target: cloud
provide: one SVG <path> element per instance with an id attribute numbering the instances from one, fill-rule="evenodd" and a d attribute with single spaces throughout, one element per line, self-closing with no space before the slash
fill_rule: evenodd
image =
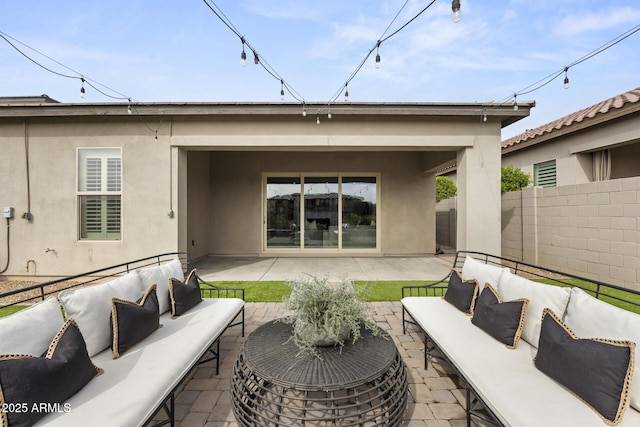
<path id="1" fill-rule="evenodd" d="M 580 15 L 574 15 L 568 16 L 561 20 L 556 26 L 552 32 L 557 35 L 574 36 L 588 32 L 615 28 L 621 25 L 636 23 L 640 20 L 640 9 L 630 7 L 616 7 L 603 11 L 591 12 Z"/>

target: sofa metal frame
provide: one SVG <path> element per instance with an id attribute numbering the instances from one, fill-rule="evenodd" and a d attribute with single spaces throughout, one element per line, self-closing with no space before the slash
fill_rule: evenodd
<path id="1" fill-rule="evenodd" d="M 594 297 L 615 305 L 622 305 L 634 312 L 640 313 L 640 291 L 625 288 L 615 285 L 515 260 L 482 252 L 470 251 L 458 251 L 453 262 L 452 269 L 461 270 L 467 255 L 481 262 L 499 267 L 509 267 L 513 273 L 534 280 L 541 280 L 548 284 L 566 287 L 578 287 Z M 456 371 L 457 375 L 465 385 L 466 393 L 466 406 L 467 426 L 471 427 L 471 417 L 477 418 L 494 425 L 502 426 L 502 424 L 472 388 L 464 373 L 457 371 L 431 338 L 412 318 L 403 306 L 402 316 L 403 326 L 403 333 L 406 334 L 409 325 L 418 329 L 424 334 L 424 368 L 427 369 L 429 356 L 445 361 Z M 451 271 L 442 279 L 432 284 L 406 286 L 402 287 L 402 298 L 415 296 L 434 297 L 441 297 L 445 294 Z"/>
<path id="2" fill-rule="evenodd" d="M 0 309 L 8 307 L 34 303 L 45 300 L 49 296 L 56 295 L 63 290 L 102 283 L 141 268 L 158 266 L 177 258 L 181 261 L 185 277 L 193 268 L 192 260 L 187 252 L 170 252 L 151 256 L 62 278 L 57 279 L 0 294 Z M 173 390 L 169 390 L 164 402 L 143 425 L 147 426 L 175 425 L 175 397 L 181 389 L 184 383 L 194 370 L 190 370 L 179 382 Z M 244 301 L 245 296 L 243 288 L 226 288 L 213 285 L 205 281 L 196 274 L 203 297 L 210 298 L 239 298 Z M 211 361 L 216 359 L 216 375 L 219 371 L 220 359 L 220 342 L 221 334 L 211 347 L 201 354 L 197 365 Z M 241 336 L 245 336 L 245 314 L 243 307 L 236 320 L 226 327 L 241 326 Z M 162 420 L 155 419 L 159 412 L 163 410 L 167 418 Z M 6 297 L 13 297 L 10 302 L 2 302 Z"/>

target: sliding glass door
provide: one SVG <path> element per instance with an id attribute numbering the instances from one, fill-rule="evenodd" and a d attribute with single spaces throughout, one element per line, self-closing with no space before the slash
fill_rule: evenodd
<path id="1" fill-rule="evenodd" d="M 266 249 L 325 249 L 329 250 L 354 249 L 377 249 L 377 221 L 378 178 L 374 176 L 351 176 L 338 174 L 323 176 L 314 175 L 290 177 L 278 176 L 267 176 L 265 180 L 265 233 Z"/>

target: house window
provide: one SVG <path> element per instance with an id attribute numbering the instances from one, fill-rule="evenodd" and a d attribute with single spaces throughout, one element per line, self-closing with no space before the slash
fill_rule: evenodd
<path id="1" fill-rule="evenodd" d="M 377 249 L 377 220 L 378 178 L 374 176 L 310 176 L 287 177 L 279 176 L 267 177 L 265 181 L 266 207 L 265 236 L 267 249 L 366 249 Z"/>
<path id="2" fill-rule="evenodd" d="M 534 164 L 534 185 L 544 187 L 552 187 L 556 186 L 556 159 L 536 164 Z"/>
<path id="3" fill-rule="evenodd" d="M 103 148 L 101 149 L 78 149 L 78 193 L 80 240 L 121 240 L 121 183 L 122 175 L 121 148 Z"/>

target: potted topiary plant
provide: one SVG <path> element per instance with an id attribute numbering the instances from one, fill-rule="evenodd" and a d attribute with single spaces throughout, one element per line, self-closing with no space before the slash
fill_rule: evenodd
<path id="1" fill-rule="evenodd" d="M 381 330 L 370 315 L 368 304 L 361 298 L 366 290 L 363 286 L 356 287 L 351 281 L 345 278 L 333 281 L 326 277 L 319 277 L 306 275 L 288 283 L 292 288 L 290 296 L 285 301 L 285 308 L 291 313 L 283 321 L 293 325 L 293 333 L 291 338 L 300 349 L 300 354 L 311 354 L 318 356 L 317 347 L 336 346 L 342 347 L 350 337 L 354 343 L 361 335 L 361 324 L 375 335 L 380 335 Z"/>

